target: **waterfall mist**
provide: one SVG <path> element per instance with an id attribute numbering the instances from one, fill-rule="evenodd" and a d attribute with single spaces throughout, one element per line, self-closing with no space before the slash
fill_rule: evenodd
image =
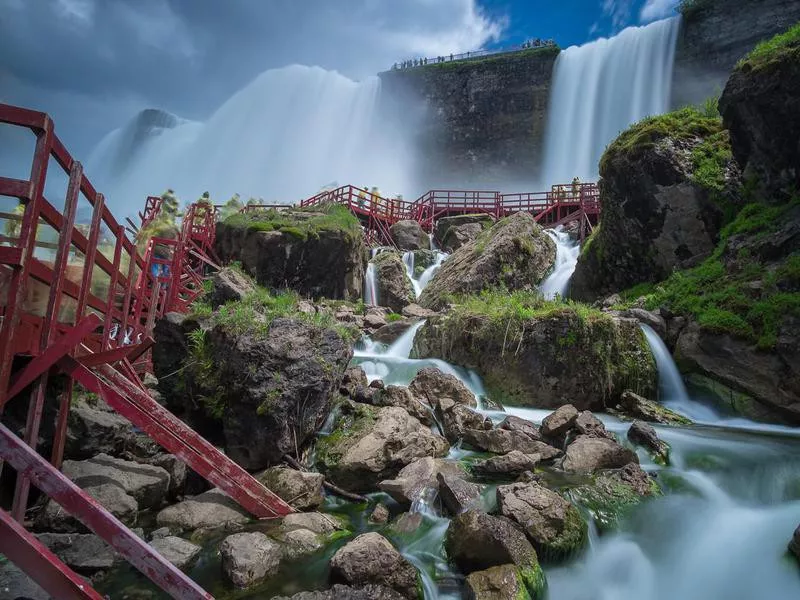
<path id="1" fill-rule="evenodd" d="M 358 83 L 334 72 L 315 67 L 294 65 L 264 72 L 248 85 L 234 94 L 204 122 L 179 121 L 173 126 L 140 137 L 142 142 L 135 148 L 130 147 L 132 123 L 107 135 L 97 146 L 89 161 L 89 169 L 116 209 L 128 212 L 140 208 L 145 197 L 172 188 L 184 201 L 192 201 L 207 189 L 215 202 L 223 202 L 236 192 L 245 200 L 249 197 L 263 198 L 267 203 L 292 203 L 316 193 L 324 186 L 347 184 L 377 186 L 387 195 L 401 193 L 412 185 L 406 178 L 411 153 L 398 124 L 390 122 L 379 108 L 380 80 L 375 76 Z"/>
<path id="2" fill-rule="evenodd" d="M 669 109 L 670 91 L 676 40 L 680 22 L 678 17 L 653 23 L 644 27 L 629 27 L 611 39 L 601 39 L 562 51 L 555 62 L 545 143 L 543 173 L 547 184 L 569 182 L 576 176 L 584 180 L 597 179 L 599 160 L 606 146 L 625 128 L 646 116 L 664 113 Z"/>

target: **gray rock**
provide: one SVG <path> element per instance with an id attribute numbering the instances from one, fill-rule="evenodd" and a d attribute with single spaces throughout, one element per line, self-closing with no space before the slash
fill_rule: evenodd
<path id="1" fill-rule="evenodd" d="M 168 497 L 173 498 L 183 495 L 187 477 L 187 468 L 185 463 L 176 456 L 169 454 L 160 454 L 147 461 L 148 463 L 166 470 L 170 477 L 168 492 Z"/>
<path id="2" fill-rule="evenodd" d="M 90 459 L 82 461 L 64 461 L 62 469 L 63 473 L 81 487 L 95 486 L 105 483 L 115 483 L 122 487 L 126 492 L 136 500 L 140 509 L 156 507 L 163 503 L 168 491 L 171 476 L 163 468 L 114 458 L 105 454 L 100 454 Z"/>
<path id="3" fill-rule="evenodd" d="M 667 327 L 665 319 L 659 314 L 653 311 L 648 311 L 644 309 L 635 307 L 623 311 L 622 315 L 626 317 L 634 318 L 638 321 L 651 327 L 660 337 L 665 338 L 667 331 Z"/>
<path id="4" fill-rule="evenodd" d="M 452 443 L 455 443 L 464 436 L 467 430 L 489 430 L 494 427 L 490 419 L 462 404 L 454 404 L 446 410 L 440 411 L 440 420 L 445 437 Z"/>
<path id="5" fill-rule="evenodd" d="M 430 240 L 427 234 L 417 222 L 412 220 L 402 220 L 393 224 L 390 228 L 390 234 L 396 247 L 401 250 L 415 250 L 430 249 Z"/>
<path id="6" fill-rule="evenodd" d="M 284 533 L 282 542 L 284 543 L 283 552 L 285 558 L 292 560 L 311 554 L 321 549 L 324 545 L 323 540 L 321 535 L 306 529 L 294 529 Z"/>
<path id="7" fill-rule="evenodd" d="M 497 491 L 497 501 L 501 514 L 520 524 L 542 559 L 556 560 L 570 556 L 583 548 L 588 543 L 588 526 L 577 509 L 560 495 L 534 482 L 498 486 Z"/>
<path id="8" fill-rule="evenodd" d="M 438 491 L 439 485 L 438 475 L 443 473 L 455 477 L 463 476 L 465 472 L 459 462 L 443 459 L 437 459 L 430 457 L 424 457 L 413 462 L 403 468 L 394 480 L 384 480 L 378 486 L 381 490 L 391 495 L 393 499 L 402 504 L 411 504 L 421 498 L 426 489 Z"/>
<path id="9" fill-rule="evenodd" d="M 379 585 L 393 589 L 407 598 L 417 598 L 417 570 L 392 545 L 387 539 L 374 531 L 357 537 L 338 550 L 331 559 L 331 579 L 356 586 L 362 586 L 370 584 Z"/>
<path id="10" fill-rule="evenodd" d="M 495 220 L 490 216 L 485 214 L 473 214 L 471 215 L 460 215 L 440 218 L 436 220 L 433 233 L 440 247 L 447 252 L 452 252 L 467 243 L 473 240 L 485 229 L 491 227 Z"/>
<path id="11" fill-rule="evenodd" d="M 202 548 L 184 539 L 174 536 L 156 537 L 149 544 L 167 560 L 178 568 L 184 570 L 190 566 L 201 552 Z"/>
<path id="12" fill-rule="evenodd" d="M 85 487 L 84 491 L 96 500 L 113 515 L 126 525 L 130 527 L 136 524 L 138 516 L 138 504 L 134 498 L 126 493 L 124 489 L 115 483 L 103 483 L 98 485 Z M 34 525 L 38 531 L 47 531 L 64 533 L 83 532 L 89 531 L 86 527 L 68 513 L 52 499 L 48 499 L 43 509 L 36 517 Z"/>
<path id="13" fill-rule="evenodd" d="M 171 533 L 168 527 L 161 527 L 151 532 L 150 537 L 151 541 L 157 539 L 171 536 Z"/>
<path id="14" fill-rule="evenodd" d="M 109 546 L 99 537 L 93 534 L 55 533 L 41 533 L 35 536 L 68 566 L 78 572 L 89 574 L 112 567 L 117 556 L 113 549 Z"/>
<path id="15" fill-rule="evenodd" d="M 249 293 L 253 292 L 255 288 L 252 280 L 237 269 L 229 267 L 224 267 L 214 273 L 211 279 L 212 283 L 212 291 L 209 298 L 209 302 L 214 309 L 230 301 L 240 301 Z"/>
<path id="16" fill-rule="evenodd" d="M 389 509 L 382 503 L 378 503 L 375 507 L 370 515 L 369 520 L 370 523 L 380 524 L 384 524 L 388 522 L 390 516 Z"/>
<path id="17" fill-rule="evenodd" d="M 13 563 L 6 561 L 0 562 L 0 597 L 4 600 L 22 599 L 31 600 L 50 600 L 51 596 L 40 587 L 24 572 L 18 568 Z"/>
<path id="18" fill-rule="evenodd" d="M 343 395 L 354 397 L 355 390 L 361 387 L 366 388 L 369 384 L 367 377 L 363 369 L 359 366 L 353 366 L 346 369 L 341 382 L 340 391 Z"/>
<path id="19" fill-rule="evenodd" d="M 567 447 L 565 455 L 561 462 L 561 468 L 565 471 L 579 473 L 589 473 L 602 469 L 609 469 L 620 468 L 630 463 L 639 463 L 638 458 L 635 452 L 622 446 L 614 440 L 580 435 Z"/>
<path id="20" fill-rule="evenodd" d="M 450 559 L 462 572 L 466 574 L 505 564 L 513 564 L 524 568 L 539 566 L 535 550 L 522 532 L 509 520 L 505 518 L 491 516 L 474 509 L 460 514 L 453 518 L 448 528 L 445 540 L 445 548 Z"/>
<path id="21" fill-rule="evenodd" d="M 238 504 L 219 489 L 215 488 L 199 495 L 163 509 L 156 515 L 156 521 L 159 527 L 169 527 L 171 531 L 223 528 L 234 527 L 248 522 L 252 518 Z"/>
<path id="22" fill-rule="evenodd" d="M 613 439 L 613 434 L 607 431 L 603 423 L 589 411 L 582 411 L 578 416 L 574 424 L 574 430 L 580 435 L 587 435 L 591 437 L 604 437 Z"/>
<path id="23" fill-rule="evenodd" d="M 434 424 L 435 420 L 432 410 L 428 404 L 422 402 L 413 395 L 409 388 L 395 385 L 388 385 L 384 389 L 380 390 L 373 394 L 371 403 L 376 406 L 396 406 L 404 409 L 411 415 L 426 425 L 430 426 Z"/>
<path id="24" fill-rule="evenodd" d="M 426 319 L 437 315 L 438 313 L 430 309 L 424 308 L 415 303 L 413 303 L 404 307 L 402 311 L 402 315 L 408 318 L 417 319 Z"/>
<path id="25" fill-rule="evenodd" d="M 77 460 L 84 460 L 101 453 L 113 455 L 119 455 L 124 449 L 129 437 L 133 435 L 131 423 L 101 403 L 92 406 L 85 401 L 80 400 L 73 403 L 68 414 L 68 423 L 67 436 L 65 444 L 65 456 L 70 459 Z"/>
<path id="26" fill-rule="evenodd" d="M 792 540 L 790 542 L 788 547 L 791 553 L 794 555 L 800 565 L 800 525 L 798 525 L 794 532 Z"/>
<path id="27" fill-rule="evenodd" d="M 403 319 L 390 322 L 388 323 L 372 333 L 370 337 L 374 341 L 386 344 L 390 344 L 394 342 L 413 325 L 415 321 L 411 319 Z"/>
<path id="28" fill-rule="evenodd" d="M 285 516 L 281 523 L 281 528 L 285 531 L 290 531 L 296 529 L 307 529 L 317 534 L 328 535 L 344 529 L 342 522 L 334 516 L 316 512 L 310 512 L 308 513 L 293 513 Z"/>
<path id="29" fill-rule="evenodd" d="M 516 600 L 530 597 L 517 567 L 509 564 L 496 566 L 485 570 L 472 573 L 466 577 L 466 585 L 468 597 L 472 600 Z"/>
<path id="30" fill-rule="evenodd" d="M 284 500 L 297 510 L 307 510 L 317 508 L 324 500 L 323 490 L 324 476 L 318 473 L 300 471 L 286 467 L 276 466 L 268 469 L 256 477 L 266 487 Z"/>
<path id="31" fill-rule="evenodd" d="M 511 415 L 509 415 L 500 423 L 499 428 L 514 431 L 520 431 L 532 439 L 537 440 L 543 440 L 540 427 L 530 421 Z"/>
<path id="32" fill-rule="evenodd" d="M 660 439 L 652 425 L 641 421 L 634 421 L 628 430 L 627 437 L 631 442 L 642 446 L 664 462 L 668 462 L 669 454 L 669 445 Z"/>
<path id="33" fill-rule="evenodd" d="M 532 439 L 520 431 L 513 431 L 502 429 L 494 429 L 489 431 L 467 430 L 463 437 L 464 441 L 475 448 L 498 454 L 505 454 L 515 450 L 528 454 L 539 454 L 542 460 L 549 460 L 561 455 L 561 451 L 544 442 Z"/>
<path id="34" fill-rule="evenodd" d="M 579 412 L 571 403 L 558 408 L 557 410 L 543 419 L 541 429 L 541 433 L 544 438 L 556 440 L 563 439 L 567 432 L 571 429 L 578 417 Z"/>
<path id="35" fill-rule="evenodd" d="M 617 408 L 624 416 L 649 422 L 653 422 L 667 424 L 686 425 L 691 424 L 690 420 L 653 401 L 647 399 L 629 390 L 622 392 Z"/>
<path id="36" fill-rule="evenodd" d="M 473 471 L 477 474 L 487 476 L 496 476 L 500 475 L 515 476 L 527 471 L 533 471 L 541 461 L 541 455 L 537 454 L 526 454 L 518 450 L 513 450 L 506 454 L 482 460 L 475 461 L 472 466 Z"/>
<path id="37" fill-rule="evenodd" d="M 443 411 L 450 408 L 452 404 L 462 404 L 473 408 L 477 407 L 477 400 L 474 395 L 459 379 L 452 375 L 446 374 L 434 367 L 427 367 L 420 370 L 410 384 L 409 388 L 414 395 L 439 411 Z"/>
<path id="38" fill-rule="evenodd" d="M 278 571 L 282 556 L 282 550 L 279 544 L 260 532 L 244 532 L 227 536 L 220 546 L 220 553 L 222 561 L 222 570 L 227 579 L 237 588 L 247 588 L 273 575 Z"/>
<path id="39" fill-rule="evenodd" d="M 437 476 L 439 487 L 439 495 L 444 505 L 451 514 L 458 514 L 470 509 L 475 508 L 479 505 L 481 497 L 482 486 L 466 481 L 460 477 L 450 475 L 440 472 Z"/>
<path id="40" fill-rule="evenodd" d="M 273 600 L 402 600 L 404 596 L 389 588 L 373 585 L 368 585 L 358 588 L 337 584 L 332 586 L 329 590 L 297 593 L 290 597 L 277 597 Z"/>
<path id="41" fill-rule="evenodd" d="M 413 285 L 407 274 L 401 254 L 396 252 L 380 252 L 371 262 L 374 266 L 378 292 L 378 304 L 390 308 L 393 312 L 400 313 L 404 307 L 414 302 L 415 298 Z M 382 325 L 387 325 L 384 318 Z"/>

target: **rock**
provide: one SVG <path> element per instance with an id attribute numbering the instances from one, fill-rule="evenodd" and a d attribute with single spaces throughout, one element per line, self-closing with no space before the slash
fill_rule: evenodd
<path id="1" fill-rule="evenodd" d="M 439 495 L 444 505 L 451 514 L 456 515 L 472 508 L 476 508 L 480 502 L 482 489 L 480 485 L 468 482 L 460 477 L 439 472 L 437 475 Z"/>
<path id="2" fill-rule="evenodd" d="M 180 313 L 170 312 L 156 320 L 153 335 L 156 343 L 152 348 L 152 359 L 154 372 L 159 381 L 159 390 L 166 402 L 166 407 L 172 412 L 186 420 L 186 415 L 192 412 L 192 404 L 186 401 L 185 383 L 181 377 L 167 375 L 182 372 L 184 360 L 190 352 L 189 333 L 201 328 L 200 322 L 196 319 Z"/>
<path id="3" fill-rule="evenodd" d="M 65 447 L 65 456 L 74 460 L 84 460 L 101 453 L 112 455 L 118 455 L 123 451 L 128 440 L 132 433 L 132 426 L 126 419 L 99 403 L 95 407 L 85 401 L 79 400 L 73 403 L 68 414 L 68 426 Z"/>
<path id="4" fill-rule="evenodd" d="M 414 324 L 414 321 L 410 319 L 403 319 L 401 320 L 393 321 L 381 327 L 376 331 L 372 333 L 371 338 L 374 341 L 389 345 L 394 342 Z"/>
<path id="5" fill-rule="evenodd" d="M 12 563 L 8 561 L 4 561 L 0 563 L 0 596 L 5 600 L 19 599 L 24 600 L 51 600 L 51 596 L 40 587 L 21 570 Z"/>
<path id="6" fill-rule="evenodd" d="M 63 461 L 62 472 L 79 486 L 84 487 L 106 483 L 115 483 L 136 500 L 140 509 L 157 507 L 161 505 L 166 497 L 170 481 L 170 476 L 163 468 L 114 458 L 105 454 L 100 454 L 90 459 L 82 461 Z"/>
<path id="7" fill-rule="evenodd" d="M 602 469 L 610 469 L 619 468 L 631 463 L 638 463 L 638 458 L 635 452 L 624 447 L 614 440 L 606 438 L 598 438 L 580 434 L 573 442 L 568 445 L 560 466 L 564 471 L 578 473 L 589 473 Z"/>
<path id="8" fill-rule="evenodd" d="M 332 581 L 345 583 L 356 586 L 361 586 L 370 584 L 384 586 L 395 590 L 404 597 L 413 599 L 417 598 L 417 583 L 418 575 L 414 566 L 403 557 L 386 538 L 375 532 L 371 532 L 360 535 L 338 550 L 330 561 Z"/>
<path id="9" fill-rule="evenodd" d="M 338 299 L 356 301 L 361 297 L 367 252 L 363 235 L 355 217 L 331 218 L 328 214 L 283 209 L 279 215 L 274 211 L 253 211 L 243 216 L 235 215 L 217 224 L 216 231 L 215 250 L 224 264 L 239 260 L 245 273 L 253 275 L 258 284 L 271 289 L 293 289 L 304 297 Z M 328 210 L 341 210 L 339 206 Z"/>
<path id="10" fill-rule="evenodd" d="M 700 375 L 710 381 L 699 381 L 709 396 L 732 408 L 738 413 L 753 419 L 799 425 L 800 421 L 800 367 L 796 359 L 800 354 L 800 319 L 788 318 L 782 322 L 774 350 L 766 353 L 747 340 L 704 330 L 695 322 L 689 323 L 680 334 L 675 351 L 675 358 L 684 373 Z"/>
<path id="11" fill-rule="evenodd" d="M 222 570 L 227 579 L 237 588 L 247 588 L 273 575 L 278 571 L 282 555 L 282 549 L 276 542 L 259 532 L 244 532 L 227 536 L 220 546 L 220 553 L 222 561 Z"/>
<path id="12" fill-rule="evenodd" d="M 384 389 L 385 386 L 383 381 L 379 379 L 376 379 L 369 383 L 369 387 L 373 389 Z"/>
<path id="13" fill-rule="evenodd" d="M 285 533 L 282 540 L 284 543 L 283 553 L 285 558 L 292 560 L 314 553 L 324 547 L 324 543 L 321 536 L 307 529 L 295 529 Z"/>
<path id="14" fill-rule="evenodd" d="M 39 541 L 49 548 L 58 558 L 75 571 L 86 574 L 91 574 L 97 571 L 112 568 L 117 556 L 114 550 L 99 537 L 93 534 L 57 533 L 41 533 L 36 535 Z"/>
<path id="15" fill-rule="evenodd" d="M 409 385 L 411 392 L 419 399 L 438 410 L 442 411 L 448 408 L 453 404 L 462 404 L 473 408 L 477 407 L 477 400 L 472 392 L 457 378 L 450 374 L 446 374 L 434 367 L 427 367 L 420 370 Z"/>
<path id="16" fill-rule="evenodd" d="M 168 527 L 172 531 L 223 528 L 234 527 L 248 522 L 251 518 L 239 505 L 220 490 L 216 488 L 163 509 L 156 515 L 156 522 L 161 527 Z"/>
<path id="17" fill-rule="evenodd" d="M 368 585 L 358 588 L 337 584 L 332 586 L 329 590 L 297 593 L 290 597 L 275 597 L 274 600 L 401 600 L 405 597 L 394 590 L 382 586 L 372 585 Z"/>
<path id="18" fill-rule="evenodd" d="M 381 305 L 385 306 L 398 313 L 406 306 L 415 301 L 415 295 L 412 283 L 407 274 L 401 255 L 395 252 L 381 252 L 371 261 L 375 267 L 378 292 L 378 300 Z"/>
<path id="19" fill-rule="evenodd" d="M 420 499 L 426 489 L 439 490 L 438 474 L 447 474 L 453 477 L 465 476 L 465 472 L 462 466 L 457 462 L 444 459 L 436 459 L 429 457 L 423 457 L 402 468 L 395 479 L 381 481 L 378 487 L 398 502 L 402 504 L 411 504 Z"/>
<path id="20" fill-rule="evenodd" d="M 392 531 L 400 535 L 413 535 L 420 527 L 423 521 L 423 517 L 421 513 L 410 513 L 406 512 L 398 516 L 393 523 L 391 527 Z"/>
<path id="21" fill-rule="evenodd" d="M 501 220 L 490 229 L 484 232 L 475 240 L 459 248 L 445 261 L 425 288 L 418 301 L 421 306 L 436 310 L 445 307 L 448 297 L 453 295 L 475 293 L 490 287 L 503 287 L 509 290 L 530 289 L 538 285 L 550 271 L 555 260 L 555 244 L 529 213 L 521 212 Z"/>
<path id="22" fill-rule="evenodd" d="M 390 516 L 389 509 L 382 503 L 378 503 L 373 510 L 368 520 L 370 523 L 379 524 L 384 524 L 388 522 Z"/>
<path id="23" fill-rule="evenodd" d="M 464 436 L 467 430 L 488 430 L 492 429 L 493 425 L 490 419 L 462 404 L 454 404 L 448 409 L 440 412 L 440 420 L 444 434 L 450 443 L 455 443 Z"/>
<path id="24" fill-rule="evenodd" d="M 623 303 L 622 297 L 619 294 L 615 293 L 610 295 L 602 300 L 601 304 L 604 309 L 609 309 L 613 307 Z"/>
<path id="25" fill-rule="evenodd" d="M 231 267 L 225 267 L 215 272 L 211 278 L 212 286 L 212 290 L 209 296 L 209 302 L 214 310 L 230 301 L 241 301 L 246 295 L 255 291 L 255 287 L 251 279 L 239 270 Z"/>
<path id="26" fill-rule="evenodd" d="M 532 439 L 520 431 L 512 431 L 501 429 L 495 429 L 489 431 L 467 430 L 463 438 L 465 442 L 477 449 L 499 454 L 506 454 L 514 450 L 527 454 L 538 454 L 543 462 L 561 456 L 562 452 L 544 442 Z"/>
<path id="27" fill-rule="evenodd" d="M 516 600 L 530 598 L 522 572 L 518 567 L 509 564 L 497 566 L 485 570 L 472 573 L 466 577 L 466 589 L 468 596 L 471 600 Z"/>
<path id="28" fill-rule="evenodd" d="M 185 486 L 187 479 L 187 465 L 177 457 L 171 454 L 160 454 L 149 459 L 139 459 L 137 462 L 147 463 L 164 469 L 170 476 L 168 492 L 168 498 L 174 498 L 183 495 Z"/>
<path id="29" fill-rule="evenodd" d="M 371 385 L 367 387 L 359 386 L 355 388 L 352 398 L 355 402 L 366 404 L 373 404 L 374 398 L 383 388 L 378 388 Z"/>
<path id="30" fill-rule="evenodd" d="M 648 311 L 641 308 L 633 307 L 622 312 L 622 316 L 635 319 L 641 323 L 647 325 L 653 329 L 660 337 L 665 338 L 667 333 L 667 325 L 665 320 L 661 315 L 654 311 Z"/>
<path id="31" fill-rule="evenodd" d="M 579 435 L 586 435 L 592 437 L 602 437 L 614 439 L 613 435 L 605 429 L 605 425 L 589 411 L 582 411 L 575 420 L 574 427 L 575 432 Z"/>
<path id="32" fill-rule="evenodd" d="M 88 485 L 82 489 L 91 496 L 125 525 L 132 527 L 136 524 L 138 516 L 138 502 L 116 483 L 102 483 L 98 485 Z M 37 531 L 44 531 L 64 533 L 83 532 L 88 531 L 86 527 L 68 513 L 52 499 L 48 499 L 43 509 L 35 518 L 34 526 Z"/>
<path id="33" fill-rule="evenodd" d="M 486 229 L 492 226 L 494 221 L 491 216 L 484 214 L 474 214 L 439 218 L 435 223 L 434 236 L 442 250 L 451 253 L 468 243 L 474 240 Z"/>
<path id="34" fill-rule="evenodd" d="M 800 150 L 796 142 L 800 135 L 800 67 L 797 60 L 797 41 L 765 51 L 769 53 L 758 58 L 751 55 L 740 62 L 729 78 L 719 102 L 719 108 L 725 128 L 729 129 L 733 154 L 744 170 L 744 177 L 753 181 L 764 198 L 788 198 L 800 185 Z"/>
<path id="35" fill-rule="evenodd" d="M 306 529 L 320 535 L 329 535 L 344 529 L 342 522 L 334 516 L 316 512 L 311 512 L 307 513 L 293 513 L 285 516 L 281 523 L 282 530 L 289 531 L 299 529 Z"/>
<path id="36" fill-rule="evenodd" d="M 490 301 L 456 305 L 448 314 L 428 319 L 416 333 L 411 358 L 439 358 L 477 371 L 482 378 L 488 396 L 502 398 L 510 404 L 554 409 L 571 403 L 578 410 L 601 410 L 607 405 L 615 405 L 622 391 L 634 387 L 644 393 L 655 393 L 658 379 L 655 363 L 643 333 L 635 320 L 618 318 L 596 311 L 585 317 L 577 308 L 567 305 L 549 309 L 542 307 L 538 295 L 521 295 L 520 301 L 530 305 L 532 316 L 521 320 L 507 307 L 499 310 L 509 312 L 498 315 Z"/>
<path id="37" fill-rule="evenodd" d="M 360 387 L 366 388 L 369 384 L 367 377 L 363 369 L 359 366 L 355 366 L 346 368 L 340 387 L 340 393 L 347 396 L 354 397 L 355 390 Z"/>
<path id="38" fill-rule="evenodd" d="M 262 484 L 296 509 L 302 511 L 316 508 L 322 504 L 324 498 L 323 491 L 324 476 L 318 473 L 300 471 L 286 467 L 279 466 L 268 469 L 256 477 Z"/>
<path id="39" fill-rule="evenodd" d="M 430 240 L 427 233 L 421 227 L 418 222 L 411 220 L 401 220 L 393 224 L 389 230 L 390 235 L 396 247 L 401 250 L 413 250 L 430 249 Z"/>
<path id="40" fill-rule="evenodd" d="M 429 457 L 443 457 L 450 449 L 446 439 L 434 433 L 403 409 L 398 407 L 387 407 L 377 408 L 350 402 L 342 403 L 342 413 L 332 434 L 317 441 L 317 461 L 319 466 L 332 482 L 352 492 L 371 492 L 378 482 L 394 477 L 402 468 L 420 458 Z"/>
<path id="41" fill-rule="evenodd" d="M 161 527 L 151 532 L 150 537 L 151 537 L 151 541 L 159 538 L 170 537 L 171 533 L 168 527 Z"/>
<path id="42" fill-rule="evenodd" d="M 595 523 L 602 532 L 613 530 L 621 516 L 647 498 L 660 495 L 660 490 L 656 482 L 637 464 L 631 463 L 620 469 L 603 471 L 593 476 L 590 482 L 570 489 L 569 494 L 572 500 L 589 510 Z"/>
<path id="43" fill-rule="evenodd" d="M 526 454 L 518 450 L 514 450 L 501 456 L 492 457 L 484 460 L 475 461 L 472 466 L 472 470 L 477 474 L 485 476 L 494 476 L 503 475 L 514 476 L 519 475 L 527 471 L 533 471 L 541 461 L 541 455 L 537 454 Z"/>
<path id="44" fill-rule="evenodd" d="M 219 325 L 206 334 L 206 351 L 214 366 L 213 371 L 194 374 L 189 382 L 207 398 L 207 411 L 221 417 L 226 454 L 246 469 L 257 470 L 280 462 L 285 454 L 294 452 L 312 439 L 328 417 L 352 353 L 351 345 L 334 330 L 294 319 L 275 318 L 266 333 L 251 330 L 240 335 Z"/>
<path id="45" fill-rule="evenodd" d="M 184 570 L 190 567 L 203 548 L 183 539 L 175 536 L 167 536 L 153 539 L 149 544 L 167 560 L 178 568 Z"/>
<path id="46" fill-rule="evenodd" d="M 670 114 L 642 121 L 621 134 L 606 150 L 600 162 L 600 198 L 603 208 L 603 225 L 585 242 L 570 284 L 571 297 L 578 300 L 591 301 L 632 287 L 643 282 L 658 282 L 664 280 L 675 270 L 695 266 L 711 254 L 715 247 L 724 216 L 720 205 L 740 205 L 739 170 L 732 156 L 719 166 L 721 180 L 714 189 L 704 187 L 694 176 L 693 152 L 704 143 L 715 148 L 729 148 L 727 136 L 718 119 L 700 117 L 694 109 L 687 108 Z"/>
<path id="47" fill-rule="evenodd" d="M 793 537 L 788 546 L 790 552 L 794 555 L 800 565 L 800 524 L 794 531 Z"/>
<path id="48" fill-rule="evenodd" d="M 542 420 L 541 433 L 544 439 L 558 440 L 561 446 L 566 433 L 574 426 L 580 412 L 572 405 L 568 404 L 558 408 L 557 410 L 546 417 Z"/>
<path id="49" fill-rule="evenodd" d="M 489 515 L 474 509 L 455 516 L 449 525 L 445 539 L 445 547 L 448 557 L 463 573 L 467 574 L 505 564 L 512 564 L 525 568 L 538 568 L 538 560 L 535 550 L 522 532 L 508 519 Z"/>
<path id="50" fill-rule="evenodd" d="M 657 403 L 640 396 L 627 389 L 621 396 L 616 409 L 627 417 L 640 420 L 665 424 L 684 425 L 691 425 L 692 421 Z"/>
<path id="51" fill-rule="evenodd" d="M 496 493 L 500 513 L 519 524 L 536 549 L 538 556 L 544 560 L 559 560 L 573 555 L 585 547 L 588 542 L 588 525 L 576 508 L 558 494 L 536 483 L 530 482 L 499 486 Z"/>
<path id="52" fill-rule="evenodd" d="M 415 319 L 426 319 L 438 315 L 436 311 L 424 308 L 415 303 L 413 303 L 404 307 L 401 314 L 405 317 Z"/>
<path id="53" fill-rule="evenodd" d="M 535 440 L 542 440 L 541 428 L 530 421 L 511 415 L 509 415 L 500 423 L 499 428 L 514 431 L 520 431 L 529 437 Z"/>
<path id="54" fill-rule="evenodd" d="M 650 424 L 636 420 L 630 427 L 627 433 L 627 437 L 631 442 L 642 446 L 655 456 L 657 460 L 663 464 L 668 464 L 669 460 L 669 445 L 665 442 L 659 439 L 655 430 Z"/>
<path id="55" fill-rule="evenodd" d="M 387 321 L 385 316 L 376 314 L 368 314 L 364 316 L 364 329 L 370 331 L 374 331 L 378 330 L 387 325 Z"/>
<path id="56" fill-rule="evenodd" d="M 394 406 L 402 408 L 415 418 L 426 425 L 430 426 L 435 423 L 435 419 L 432 410 L 429 405 L 423 403 L 414 396 L 408 387 L 389 385 L 373 394 L 371 403 L 376 406 Z"/>

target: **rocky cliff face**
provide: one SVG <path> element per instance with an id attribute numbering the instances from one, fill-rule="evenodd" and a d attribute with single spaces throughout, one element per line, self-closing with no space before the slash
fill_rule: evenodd
<path id="1" fill-rule="evenodd" d="M 452 185 L 456 174 L 460 185 L 469 185 L 528 181 L 539 173 L 551 77 L 557 49 L 537 49 L 470 61 L 436 64 L 405 70 L 382 73 L 382 96 L 409 106 L 420 106 L 423 114 L 413 112 L 424 125 L 417 130 L 417 146 L 423 159 L 419 164 L 418 177 L 427 186 Z"/>
<path id="2" fill-rule="evenodd" d="M 676 108 L 690 104 L 697 104 L 709 97 L 720 94 L 733 66 L 760 41 L 771 37 L 787 29 L 800 20 L 800 4 L 795 0 L 708 0 L 695 2 L 698 8 L 685 12 L 677 44 L 673 79 L 672 106 Z"/>

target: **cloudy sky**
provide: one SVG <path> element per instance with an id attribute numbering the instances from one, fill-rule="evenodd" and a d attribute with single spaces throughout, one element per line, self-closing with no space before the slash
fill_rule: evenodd
<path id="1" fill-rule="evenodd" d="M 377 0 L 0 0 L 0 101 L 27 106 L 52 113 L 60 135 L 78 157 L 87 154 L 102 135 L 145 107 L 160 107 L 190 119 L 204 119 L 228 97 L 265 70 L 295 63 L 319 66 L 359 79 L 385 69 L 399 58 L 433 55 L 514 44 L 530 37 L 554 38 L 562 47 L 613 34 L 628 25 L 642 24 L 672 14 L 675 0 Z"/>

